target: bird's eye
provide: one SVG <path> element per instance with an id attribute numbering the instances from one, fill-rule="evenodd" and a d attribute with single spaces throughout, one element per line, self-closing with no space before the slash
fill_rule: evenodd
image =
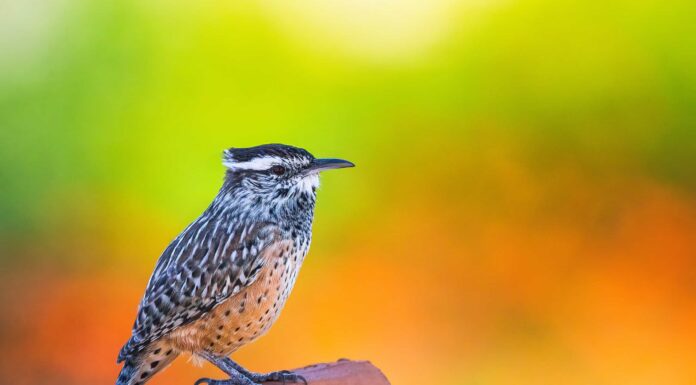
<path id="1" fill-rule="evenodd" d="M 282 166 L 278 165 L 276 165 L 271 168 L 271 172 L 274 174 L 279 176 L 285 174 L 286 170 L 286 168 Z"/>

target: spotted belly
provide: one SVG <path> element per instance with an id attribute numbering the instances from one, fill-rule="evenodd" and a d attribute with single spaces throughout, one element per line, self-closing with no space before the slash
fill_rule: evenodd
<path id="1" fill-rule="evenodd" d="M 285 245 L 270 257 L 254 282 L 216 307 L 200 319 L 173 331 L 168 337 L 174 347 L 180 351 L 192 353 L 203 351 L 224 355 L 229 355 L 240 347 L 249 343 L 265 334 L 278 317 L 294 284 L 305 253 L 294 252 L 292 247 Z"/>

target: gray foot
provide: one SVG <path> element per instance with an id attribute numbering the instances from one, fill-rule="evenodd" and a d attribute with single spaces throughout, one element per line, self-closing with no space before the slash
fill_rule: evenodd
<path id="1" fill-rule="evenodd" d="M 304 385 L 308 385 L 307 380 L 302 376 L 286 370 L 262 374 L 249 371 L 229 358 L 224 356 L 217 356 L 208 352 L 203 352 L 198 354 L 213 364 L 231 377 L 227 380 L 216 380 L 208 378 L 201 378 L 193 385 L 199 385 L 203 384 L 212 385 L 258 385 L 263 382 L 267 382 L 272 381 L 284 383 L 298 383 L 302 382 Z"/>
<path id="2" fill-rule="evenodd" d="M 265 382 L 280 382 L 284 384 L 289 383 L 304 383 L 304 385 L 308 385 L 307 380 L 302 376 L 286 370 L 263 374 L 247 372 L 247 373 L 237 375 L 225 380 L 219 380 L 207 378 L 199 378 L 193 385 L 200 385 L 204 384 L 211 385 L 258 385 Z"/>
<path id="3" fill-rule="evenodd" d="M 197 380 L 194 384 L 195 385 L 207 384 L 208 385 L 260 385 L 255 383 L 245 376 L 236 377 L 224 380 L 219 380 L 207 378 L 201 378 Z"/>
<path id="4" fill-rule="evenodd" d="M 287 370 L 280 371 L 272 372 L 266 374 L 254 373 L 248 373 L 248 378 L 254 382 L 259 383 L 272 381 L 286 383 L 297 383 L 301 382 L 305 385 L 309 385 L 308 384 L 307 380 L 302 376 L 291 372 Z"/>

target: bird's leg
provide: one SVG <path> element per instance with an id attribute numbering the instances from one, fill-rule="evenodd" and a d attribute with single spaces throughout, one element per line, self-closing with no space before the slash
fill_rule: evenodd
<path id="1" fill-rule="evenodd" d="M 244 373 L 243 373 L 236 369 L 237 364 L 231 365 L 220 358 L 209 353 L 205 352 L 205 353 L 198 354 L 216 366 L 231 377 L 226 380 L 218 380 L 207 378 L 199 378 L 193 385 L 199 385 L 203 384 L 212 385 L 259 385 L 255 382 Z"/>
<path id="2" fill-rule="evenodd" d="M 232 377 L 233 377 L 232 373 L 240 374 L 244 376 L 253 383 L 259 383 L 273 381 L 285 383 L 288 382 L 294 383 L 301 382 L 307 385 L 307 380 L 302 376 L 285 370 L 267 373 L 257 373 L 249 371 L 228 357 L 224 357 L 216 356 L 206 352 L 200 355 Z M 217 383 L 209 383 L 209 385 L 227 385 L 229 384 Z"/>

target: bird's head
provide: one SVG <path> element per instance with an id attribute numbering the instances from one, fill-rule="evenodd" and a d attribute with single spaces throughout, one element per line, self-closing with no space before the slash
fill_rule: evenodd
<path id="1" fill-rule="evenodd" d="M 313 208 L 316 194 L 316 189 L 319 184 L 319 173 L 326 170 L 348 167 L 354 167 L 353 163 L 339 159 L 318 159 L 304 149 L 282 144 L 267 144 L 254 147 L 244 148 L 229 148 L 223 152 L 223 164 L 227 168 L 226 185 L 235 191 L 235 196 L 243 201 L 238 204 L 252 204 L 254 210 L 264 211 L 262 214 L 281 215 Z"/>

